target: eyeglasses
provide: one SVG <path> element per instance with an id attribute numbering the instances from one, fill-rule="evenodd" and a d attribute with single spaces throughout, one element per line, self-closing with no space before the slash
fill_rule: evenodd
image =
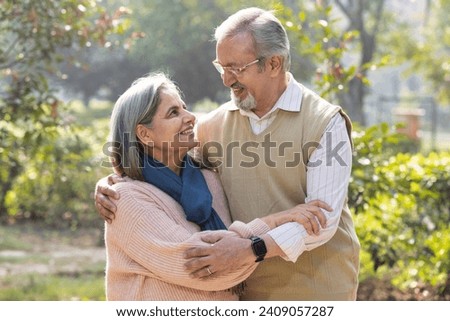
<path id="1" fill-rule="evenodd" d="M 217 60 L 212 61 L 212 63 L 217 70 L 221 75 L 224 75 L 225 71 L 228 71 L 232 73 L 236 76 L 239 76 L 243 72 L 249 67 L 254 64 L 255 64 L 261 60 L 259 59 L 257 59 L 243 66 L 238 68 L 236 67 L 226 66 L 226 67 L 221 65 Z"/>

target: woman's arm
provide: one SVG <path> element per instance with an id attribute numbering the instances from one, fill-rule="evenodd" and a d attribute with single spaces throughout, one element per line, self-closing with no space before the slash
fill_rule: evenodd
<path id="1" fill-rule="evenodd" d="M 195 224 L 186 221 L 177 203 L 172 200 L 165 203 L 164 195 L 168 198 L 166 194 L 156 195 L 152 193 L 151 188 L 143 188 L 144 184 L 128 183 L 115 184 L 115 187 L 122 197 L 116 202 L 117 207 L 116 218 L 112 223 L 107 225 L 106 241 L 112 246 L 116 246 L 128 256 L 130 260 L 136 262 L 136 268 L 144 270 L 139 272 L 160 280 L 170 283 L 201 290 L 210 291 L 224 290 L 230 288 L 246 279 L 253 271 L 257 265 L 253 262 L 243 266 L 229 274 L 214 278 L 200 280 L 192 278 L 184 269 L 185 262 L 184 253 L 187 249 L 202 243 L 200 239 L 204 233 L 237 237 L 236 233 L 224 231 L 193 232 Z"/>
<path id="2" fill-rule="evenodd" d="M 190 259 L 186 263 L 186 270 L 195 278 L 202 279 L 211 277 L 206 267 L 215 272 L 215 275 L 228 275 L 235 272 L 242 267 L 243 264 L 252 264 L 255 260 L 255 256 L 251 248 L 250 236 L 259 236 L 264 240 L 267 250 L 266 258 L 276 257 L 285 255 L 283 251 L 268 233 L 272 229 L 289 222 L 296 222 L 303 225 L 309 233 L 320 233 L 319 222 L 322 228 L 326 228 L 326 223 L 325 216 L 321 209 L 330 210 L 330 207 L 325 203 L 318 200 L 298 205 L 291 209 L 284 211 L 272 214 L 262 218 L 258 218 L 246 224 L 236 220 L 228 229 L 239 234 L 240 238 L 230 238 L 225 235 L 215 235 L 206 233 L 201 236 L 203 243 L 192 247 L 186 252 L 186 256 Z M 266 231 L 263 231 L 259 226 L 266 226 Z M 214 243 L 214 248 L 209 245 Z"/>

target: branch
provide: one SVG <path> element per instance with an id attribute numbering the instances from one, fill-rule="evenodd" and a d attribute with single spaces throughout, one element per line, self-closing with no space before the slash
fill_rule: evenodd
<path id="1" fill-rule="evenodd" d="M 383 12 L 383 8 L 385 1 L 386 0 L 378 0 L 378 5 L 376 9 L 375 16 L 375 24 L 373 28 L 372 35 L 375 36 L 378 32 L 380 26 L 382 14 Z"/>
<path id="2" fill-rule="evenodd" d="M 351 13 L 343 4 L 340 0 L 334 0 L 338 6 L 347 17 L 350 21 L 351 24 L 353 24 L 352 14 Z"/>
<path id="3" fill-rule="evenodd" d="M 13 41 L 12 42 L 10 46 L 5 51 L 4 50 L 5 60 L 8 55 L 9 55 L 16 45 L 18 43 L 19 39 L 17 36 L 16 39 Z"/>

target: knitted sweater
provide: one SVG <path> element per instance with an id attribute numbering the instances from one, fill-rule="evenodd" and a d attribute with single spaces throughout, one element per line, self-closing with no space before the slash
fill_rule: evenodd
<path id="1" fill-rule="evenodd" d="M 109 300 L 238 300 L 238 296 L 230 289 L 245 280 L 256 268 L 257 264 L 243 267 L 238 271 L 225 276 L 202 280 L 190 278 L 182 266 L 186 261 L 183 257 L 184 251 L 195 244 L 200 244 L 200 237 L 202 233 L 197 225 L 186 220 L 182 207 L 172 197 L 150 184 L 139 181 L 130 181 L 113 185 L 114 189 L 119 192 L 120 198 L 116 203 L 117 208 L 116 217 L 111 224 L 105 224 L 105 239 L 107 254 L 106 277 L 106 295 Z M 216 173 L 208 170 L 201 170 L 213 197 L 213 206 L 227 227 L 231 223 L 227 202 L 220 181 Z M 228 233 L 236 233 L 244 237 L 266 233 L 270 228 L 262 221 L 257 219 L 247 224 L 237 222 L 230 226 Z"/>

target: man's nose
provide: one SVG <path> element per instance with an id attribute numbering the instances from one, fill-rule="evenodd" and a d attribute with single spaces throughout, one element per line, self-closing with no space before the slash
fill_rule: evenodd
<path id="1" fill-rule="evenodd" d="M 226 70 L 225 69 L 224 74 L 221 75 L 223 83 L 226 87 L 230 87 L 237 81 L 236 76 L 231 72 Z"/>

